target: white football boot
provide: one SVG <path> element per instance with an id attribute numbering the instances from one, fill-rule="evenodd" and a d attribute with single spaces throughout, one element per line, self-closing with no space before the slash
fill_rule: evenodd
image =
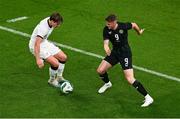
<path id="1" fill-rule="evenodd" d="M 141 105 L 141 107 L 146 107 L 153 103 L 154 100 L 153 99 L 148 93 L 145 97 L 144 104 Z"/>
<path id="2" fill-rule="evenodd" d="M 98 91 L 99 94 L 100 92 L 100 94 L 105 92 L 108 88 L 112 87 L 112 84 L 109 80 L 109 82 L 104 84 Z"/>
<path id="3" fill-rule="evenodd" d="M 66 81 L 66 78 L 65 80 L 63 76 L 57 76 L 57 78 L 56 78 L 58 82 L 63 81 L 63 80 Z"/>
<path id="4" fill-rule="evenodd" d="M 51 78 L 48 80 L 48 84 L 49 84 L 55 87 L 58 87 L 58 83 L 59 84 L 57 79 Z"/>

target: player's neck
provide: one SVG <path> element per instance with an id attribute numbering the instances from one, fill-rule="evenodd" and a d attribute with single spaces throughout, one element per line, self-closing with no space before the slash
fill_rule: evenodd
<path id="1" fill-rule="evenodd" d="M 48 21 L 48 25 L 51 29 L 52 27 L 52 25 L 50 25 L 50 20 L 48 18 L 47 23 Z"/>
<path id="2" fill-rule="evenodd" d="M 113 29 L 114 30 L 116 30 L 118 26 L 117 22 L 115 26 Z"/>

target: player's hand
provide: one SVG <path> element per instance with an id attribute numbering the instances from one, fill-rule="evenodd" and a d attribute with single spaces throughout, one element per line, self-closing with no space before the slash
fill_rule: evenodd
<path id="1" fill-rule="evenodd" d="M 107 50 L 106 53 L 109 57 L 111 53 L 111 50 Z"/>
<path id="2" fill-rule="evenodd" d="M 141 35 L 144 31 L 146 29 L 142 29 L 139 31 L 139 35 Z"/>
<path id="3" fill-rule="evenodd" d="M 36 62 L 39 68 L 43 68 L 44 66 L 44 61 L 41 59 L 37 59 Z"/>

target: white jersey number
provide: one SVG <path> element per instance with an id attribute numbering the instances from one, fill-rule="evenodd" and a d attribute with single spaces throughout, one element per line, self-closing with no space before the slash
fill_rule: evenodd
<path id="1" fill-rule="evenodd" d="M 125 63 L 125 66 L 128 67 L 128 58 L 126 58 L 124 59 Z"/>
<path id="2" fill-rule="evenodd" d="M 119 41 L 119 35 L 117 34 L 115 34 L 116 41 Z"/>

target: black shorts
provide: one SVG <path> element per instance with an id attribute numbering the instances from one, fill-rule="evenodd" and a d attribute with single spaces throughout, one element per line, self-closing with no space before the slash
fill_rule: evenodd
<path id="1" fill-rule="evenodd" d="M 117 64 L 118 63 L 120 63 L 123 70 L 130 69 L 132 69 L 132 56 L 130 55 L 119 55 L 117 52 L 113 51 L 112 51 L 110 55 L 111 56 L 107 56 L 103 59 L 112 65 L 113 66 Z"/>

